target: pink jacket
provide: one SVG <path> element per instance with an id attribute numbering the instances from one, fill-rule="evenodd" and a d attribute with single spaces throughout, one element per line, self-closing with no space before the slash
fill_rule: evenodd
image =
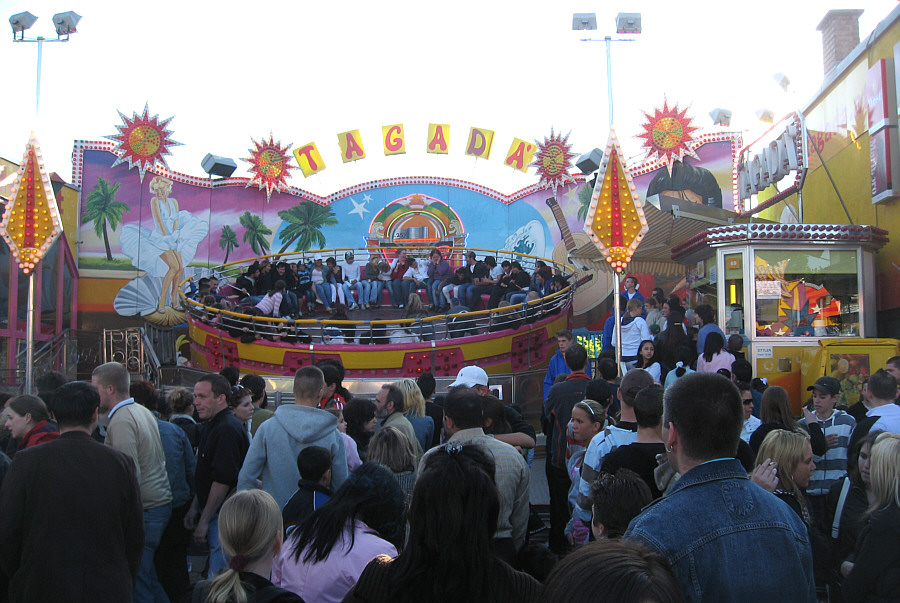
<path id="1" fill-rule="evenodd" d="M 318 563 L 304 561 L 302 551 L 299 562 L 294 560 L 294 548 L 290 539 L 285 543 L 274 562 L 272 572 L 272 583 L 293 592 L 306 601 L 321 603 L 341 603 L 344 597 L 356 583 L 365 566 L 375 557 L 384 554 L 395 558 L 397 554 L 396 547 L 374 534 L 366 524 L 357 520 L 353 526 L 354 534 L 353 548 L 349 549 L 349 525 L 326 559 Z"/>

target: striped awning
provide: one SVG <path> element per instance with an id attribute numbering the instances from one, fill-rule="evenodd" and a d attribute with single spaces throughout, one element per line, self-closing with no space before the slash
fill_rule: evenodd
<path id="1" fill-rule="evenodd" d="M 637 249 L 629 266 L 629 272 L 648 273 L 658 275 L 684 275 L 685 266 L 672 260 L 672 247 L 714 226 L 746 222 L 735 213 L 718 208 L 702 206 L 688 200 L 660 195 L 655 195 L 646 199 L 644 209 L 649 231 Z M 594 244 L 590 241 L 569 254 L 570 261 L 587 269 L 609 271 L 609 265 Z"/>

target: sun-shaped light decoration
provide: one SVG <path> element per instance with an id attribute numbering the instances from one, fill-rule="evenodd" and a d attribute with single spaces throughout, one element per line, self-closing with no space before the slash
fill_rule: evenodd
<path id="1" fill-rule="evenodd" d="M 273 191 L 282 191 L 288 189 L 287 180 L 290 171 L 297 168 L 289 164 L 291 155 L 289 151 L 292 145 L 283 146 L 280 141 L 275 142 L 271 133 L 268 141 L 263 138 L 261 142 L 257 142 L 251 137 L 255 149 L 248 149 L 252 156 L 243 160 L 251 164 L 250 170 L 253 176 L 246 187 L 256 184 L 261 191 L 265 187 L 268 202 Z"/>
<path id="2" fill-rule="evenodd" d="M 170 139 L 172 133 L 166 128 L 174 116 L 160 121 L 157 115 L 150 117 L 147 103 L 141 116 L 135 112 L 130 120 L 118 110 L 119 115 L 125 124 L 116 126 L 120 133 L 106 137 L 116 141 L 118 145 L 114 151 L 118 156 L 112 167 L 128 161 L 129 168 L 138 167 L 142 181 L 146 171 L 155 168 L 158 163 L 168 168 L 164 155 L 171 154 L 169 148 L 183 144 Z"/>
<path id="3" fill-rule="evenodd" d="M 675 161 L 681 161 L 686 154 L 699 159 L 691 145 L 694 140 L 692 133 L 699 128 L 693 126 L 691 118 L 685 116 L 687 109 L 679 111 L 677 104 L 670 108 L 665 100 L 662 109 L 656 108 L 652 116 L 644 111 L 647 121 L 643 124 L 644 132 L 636 137 L 644 140 L 643 146 L 647 151 L 647 160 L 657 160 L 660 164 L 667 165 L 670 175 Z"/>
<path id="4" fill-rule="evenodd" d="M 551 188 L 555 197 L 558 186 L 567 183 L 573 183 L 574 179 L 569 172 L 571 161 L 575 156 L 571 151 L 571 146 L 568 142 L 569 134 L 563 136 L 555 134 L 552 128 L 550 138 L 545 137 L 543 143 L 535 141 L 538 149 L 531 165 L 536 167 L 539 178 L 539 185 L 545 188 Z"/>

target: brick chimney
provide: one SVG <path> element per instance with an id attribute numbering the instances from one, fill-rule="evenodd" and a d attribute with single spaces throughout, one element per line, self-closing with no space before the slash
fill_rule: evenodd
<path id="1" fill-rule="evenodd" d="M 842 10 L 830 10 L 824 17 L 817 27 L 817 31 L 822 31 L 823 59 L 825 76 L 848 55 L 860 43 L 858 19 L 865 12 L 861 9 L 844 9 Z"/>

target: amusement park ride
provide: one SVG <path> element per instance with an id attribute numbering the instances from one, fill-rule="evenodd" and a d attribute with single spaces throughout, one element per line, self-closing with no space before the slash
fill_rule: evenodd
<path id="1" fill-rule="evenodd" d="M 795 399 L 818 374 L 844 371 L 849 399 L 858 395 L 858 384 L 883 355 L 896 353 L 896 341 L 870 340 L 875 336 L 872 255 L 886 240 L 886 232 L 874 227 L 764 223 L 756 217 L 746 198 L 791 175 L 799 191 L 808 154 L 802 120 L 773 126 L 774 151 L 753 160 L 737 132 L 698 133 L 684 110 L 666 103 L 647 117 L 641 137 L 647 157 L 636 166 L 628 166 L 614 129 L 595 173 L 570 174 L 573 154 L 567 137 L 554 132 L 533 144 L 514 137 L 503 162 L 514 169 L 534 167 L 538 182 L 509 195 L 475 183 L 436 177 L 405 177 L 362 183 L 324 197 L 287 185 L 294 158 L 303 173 L 326 169 L 314 142 L 294 151 L 270 135 L 254 142 L 247 161 L 251 177 L 198 178 L 169 170 L 164 159 L 174 146 L 170 124 L 145 110 L 123 120 L 110 142 L 75 141 L 73 180 L 80 193 L 76 204 L 60 207 L 78 215 L 78 284 L 81 323 L 108 329 L 149 323 L 160 329 L 184 329 L 178 362 L 210 371 L 234 364 L 244 372 L 286 376 L 323 358 L 340 358 L 350 379 L 386 380 L 432 372 L 439 377 L 453 377 L 462 366 L 477 364 L 498 379 L 543 374 L 558 330 L 574 327 L 597 332 L 611 313 L 617 313 L 623 275 L 634 274 L 645 292 L 657 287 L 686 301 L 688 306 L 711 303 L 727 333 L 741 335 L 758 374 L 789 389 Z M 217 276 L 221 295 L 240 301 L 233 283 L 252 261 L 267 259 L 294 263 L 351 251 L 363 266 L 372 256 L 390 262 L 401 249 L 423 260 L 434 247 L 441 250 L 455 268 L 461 266 L 466 252 L 518 262 L 530 273 L 540 260 L 565 279 L 564 289 L 511 308 L 487 308 L 486 298 L 463 314 L 405 316 L 402 311 L 351 311 L 345 319 L 253 317 L 242 308 L 205 305 L 190 295 L 201 277 Z M 496 133 L 472 127 L 466 152 L 487 160 Z M 366 158 L 358 130 L 339 134 L 348 161 Z M 391 125 L 381 142 L 387 156 L 405 148 L 402 125 Z M 447 152 L 443 124 L 431 124 L 427 152 Z M 400 329 L 417 335 L 404 343 L 390 343 L 389 332 Z M 4 224 L 9 232 L 9 219 L 20 214 L 9 204 Z"/>

